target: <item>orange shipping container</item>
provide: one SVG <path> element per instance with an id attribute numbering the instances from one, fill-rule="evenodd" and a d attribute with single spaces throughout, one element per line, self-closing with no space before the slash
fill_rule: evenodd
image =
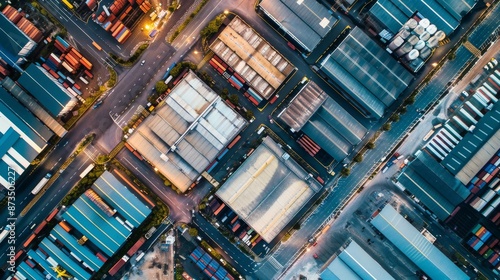
<path id="1" fill-rule="evenodd" d="M 124 28 L 126 27 L 122 24 L 120 24 L 120 26 L 112 33 L 112 37 L 116 37 L 116 35 L 117 35 L 121 32 L 123 28 Z"/>
<path id="2" fill-rule="evenodd" d="M 73 55 L 77 58 L 81 58 L 83 56 L 74 48 L 72 48 L 71 51 Z"/>
<path id="3" fill-rule="evenodd" d="M 25 242 L 23 245 L 24 248 L 25 246 L 25 248 L 35 239 L 36 235 L 37 234 L 32 234 Z"/>
<path id="4" fill-rule="evenodd" d="M 131 35 L 129 34 L 131 34 L 129 29 L 128 29 L 119 37 L 121 38 L 117 38 L 118 42 L 122 42 L 124 39 L 129 38 L 127 37 Z"/>
<path id="5" fill-rule="evenodd" d="M 119 20 L 118 20 L 113 24 L 112 25 L 112 26 L 110 30 L 112 32 L 113 32 L 118 28 L 120 24 L 121 24 L 123 23 Z"/>
<path id="6" fill-rule="evenodd" d="M 65 231 L 70 232 L 72 228 L 69 226 L 67 222 L 63 221 L 62 220 L 59 224 Z"/>
<path id="7" fill-rule="evenodd" d="M 121 37 L 123 38 L 118 39 L 118 42 L 121 43 L 125 42 L 132 34 L 130 31 L 127 35 L 123 36 Z"/>
<path id="8" fill-rule="evenodd" d="M 91 70 L 93 65 L 86 59 L 83 56 L 80 60 L 81 64 L 88 70 Z"/>

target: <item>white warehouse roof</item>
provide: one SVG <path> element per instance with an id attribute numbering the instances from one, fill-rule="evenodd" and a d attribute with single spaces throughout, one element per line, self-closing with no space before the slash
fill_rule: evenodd
<path id="1" fill-rule="evenodd" d="M 190 186 L 233 138 L 238 134 L 247 123 L 245 119 L 225 103 L 220 97 L 192 72 L 190 71 L 186 77 L 177 84 L 166 99 L 164 104 L 159 106 L 137 129 L 129 138 L 128 143 L 133 147 L 175 185 L 181 191 L 186 191 Z"/>
<path id="2" fill-rule="evenodd" d="M 232 209 L 267 242 L 271 242 L 292 219 L 315 193 L 323 187 L 313 178 L 309 178 L 309 174 L 282 150 L 279 145 L 267 136 L 263 142 L 219 189 L 216 194 L 222 201 Z"/>

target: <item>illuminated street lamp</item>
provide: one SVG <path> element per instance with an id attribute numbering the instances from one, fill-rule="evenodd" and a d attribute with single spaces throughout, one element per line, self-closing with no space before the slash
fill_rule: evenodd
<path id="1" fill-rule="evenodd" d="M 435 61 L 435 63 L 432 63 L 432 67 L 436 67 L 438 65 Z"/>
<path id="2" fill-rule="evenodd" d="M 224 10 L 224 14 L 226 15 L 230 12 L 228 10 Z"/>

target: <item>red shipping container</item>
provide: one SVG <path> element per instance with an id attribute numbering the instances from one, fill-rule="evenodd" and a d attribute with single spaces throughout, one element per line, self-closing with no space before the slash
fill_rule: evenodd
<path id="1" fill-rule="evenodd" d="M 489 247 L 485 245 L 484 244 L 478 252 L 481 256 L 482 255 L 489 249 Z"/>
<path id="2" fill-rule="evenodd" d="M 74 86 L 76 89 L 81 90 L 81 87 L 77 84 L 75 82 Z"/>

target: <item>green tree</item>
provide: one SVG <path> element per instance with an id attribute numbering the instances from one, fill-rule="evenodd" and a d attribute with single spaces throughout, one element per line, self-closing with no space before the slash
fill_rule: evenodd
<path id="1" fill-rule="evenodd" d="M 249 120 L 253 118 L 254 116 L 254 115 L 253 111 L 249 110 L 248 109 L 245 113 L 245 116 L 247 120 Z"/>
<path id="2" fill-rule="evenodd" d="M 351 169 L 349 168 L 343 168 L 341 171 L 341 176 L 346 177 L 350 175 Z"/>
<path id="3" fill-rule="evenodd" d="M 361 154 L 357 154 L 354 158 L 353 160 L 356 162 L 358 162 L 358 163 L 363 161 L 363 155 Z"/>
<path id="4" fill-rule="evenodd" d="M 224 99 L 228 99 L 229 91 L 227 88 L 223 88 L 225 89 L 222 89 L 221 94 L 221 98 Z"/>
<path id="5" fill-rule="evenodd" d="M 158 81 L 155 86 L 155 89 L 158 94 L 162 94 L 167 91 L 168 87 L 165 83 L 164 81 Z"/>
<path id="6" fill-rule="evenodd" d="M 402 114 L 405 114 L 407 111 L 407 107 L 405 106 L 403 107 L 401 107 L 399 111 L 401 115 Z"/>
<path id="7" fill-rule="evenodd" d="M 398 122 L 400 119 L 400 118 L 399 114 L 395 113 L 397 114 L 393 114 L 390 118 L 390 121 L 394 122 Z"/>
<path id="8" fill-rule="evenodd" d="M 108 155 L 100 155 L 96 158 L 98 159 L 96 160 L 98 164 L 102 164 L 106 163 L 110 159 Z"/>
<path id="9" fill-rule="evenodd" d="M 191 227 L 188 231 L 190 235 L 194 237 L 198 235 L 198 230 L 196 228 Z"/>
<path id="10" fill-rule="evenodd" d="M 367 149 L 374 149 L 375 147 L 375 143 L 372 141 L 371 141 L 367 143 L 366 146 Z"/>
<path id="11" fill-rule="evenodd" d="M 391 129 L 391 125 L 390 123 L 386 123 L 382 126 L 382 130 L 385 131 L 389 131 Z"/>
<path id="12" fill-rule="evenodd" d="M 234 94 L 231 94 L 229 97 L 230 102 L 234 104 L 234 105 L 238 105 L 239 104 L 239 100 L 238 95 Z"/>
<path id="13" fill-rule="evenodd" d="M 298 223 L 296 223 L 293 227 L 294 230 L 299 230 L 301 227 L 302 226 Z"/>

